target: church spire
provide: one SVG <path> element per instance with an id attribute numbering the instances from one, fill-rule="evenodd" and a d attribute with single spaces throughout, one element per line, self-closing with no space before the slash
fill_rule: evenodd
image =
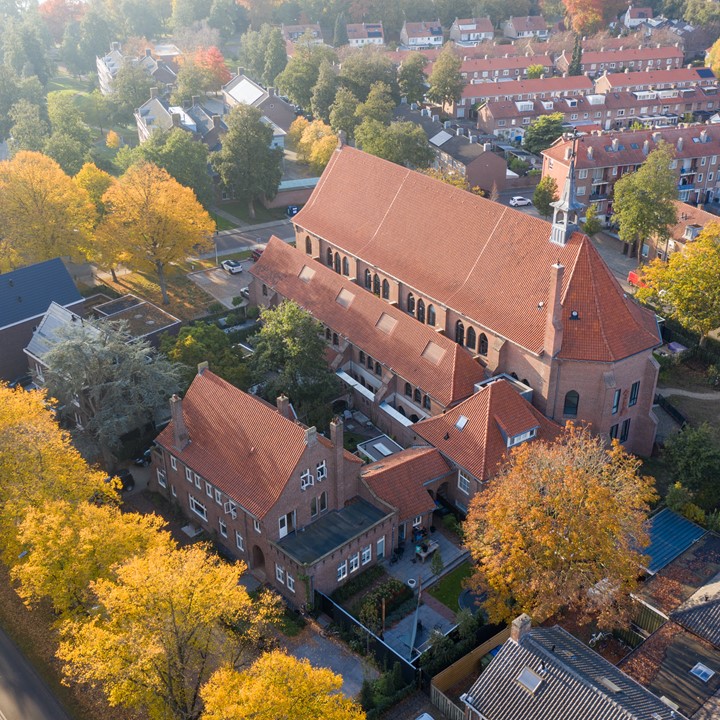
<path id="1" fill-rule="evenodd" d="M 564 246 L 572 233 L 579 229 L 579 211 L 585 206 L 577 201 L 575 190 L 575 163 L 577 139 L 577 132 L 574 131 L 570 150 L 568 174 L 559 200 L 551 203 L 554 209 L 550 241 L 555 244 Z"/>

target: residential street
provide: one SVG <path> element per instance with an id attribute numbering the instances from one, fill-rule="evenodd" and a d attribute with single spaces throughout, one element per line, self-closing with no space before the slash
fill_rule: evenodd
<path id="1" fill-rule="evenodd" d="M 69 720 L 68 716 L 30 664 L 4 632 L 0 631 L 0 720 Z"/>

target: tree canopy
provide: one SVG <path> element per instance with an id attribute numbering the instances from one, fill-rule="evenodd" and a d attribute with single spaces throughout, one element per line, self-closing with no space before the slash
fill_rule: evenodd
<path id="1" fill-rule="evenodd" d="M 548 175 L 540 180 L 534 192 L 533 199 L 533 204 L 541 216 L 548 218 L 553 213 L 553 209 L 551 203 L 559 199 L 558 188 L 555 179 Z"/>
<path id="2" fill-rule="evenodd" d="M 541 116 L 535 120 L 528 126 L 523 139 L 523 145 L 526 150 L 534 154 L 539 154 L 546 149 L 562 135 L 564 130 L 563 126 L 564 118 L 562 113 L 552 113 L 550 114 Z"/>
<path id="3" fill-rule="evenodd" d="M 427 88 L 427 80 L 425 75 L 424 68 L 427 63 L 427 58 L 418 52 L 412 54 L 403 61 L 398 71 L 398 82 L 401 95 L 404 96 L 409 104 L 422 102 Z"/>
<path id="4" fill-rule="evenodd" d="M 532 441 L 518 446 L 495 478 L 472 499 L 465 527 L 465 542 L 476 565 L 471 586 L 488 592 L 485 608 L 493 622 L 510 620 L 522 611 L 542 620 L 564 608 L 578 611 L 581 617 L 597 616 L 600 626 L 609 627 L 624 619 L 630 592 L 635 586 L 643 558 L 638 550 L 648 543 L 644 527 L 651 501 L 655 498 L 652 478 L 639 476 L 640 460 L 626 453 L 616 441 L 606 449 L 603 438 L 591 435 L 589 429 L 568 425 L 555 443 Z"/>
<path id="5" fill-rule="evenodd" d="M 395 163 L 414 168 L 426 168 L 431 164 L 434 156 L 433 152 L 428 143 L 427 137 L 421 127 L 411 122 L 392 122 L 388 127 L 376 120 L 367 119 L 355 129 L 355 137 L 358 143 L 364 151 Z"/>
<path id="6" fill-rule="evenodd" d="M 434 63 L 429 79 L 429 88 L 426 94 L 430 101 L 443 105 L 454 103 L 459 100 L 466 83 L 460 72 L 462 62 L 460 57 L 454 52 L 452 45 L 447 43 Z"/>

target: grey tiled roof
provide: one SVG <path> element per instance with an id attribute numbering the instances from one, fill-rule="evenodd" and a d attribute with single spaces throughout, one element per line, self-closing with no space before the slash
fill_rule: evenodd
<path id="1" fill-rule="evenodd" d="M 714 577 L 710 582 L 700 588 L 670 616 L 673 620 L 696 635 L 710 642 L 714 646 L 720 649 L 720 574 Z"/>
<path id="2" fill-rule="evenodd" d="M 497 655 L 468 692 L 465 701 L 487 720 L 672 720 L 682 720 L 682 716 L 624 673 L 558 626 L 548 628 L 540 627 L 532 629 L 517 642 L 511 639 L 506 641 Z M 542 680 L 533 693 L 517 679 L 526 667 Z"/>

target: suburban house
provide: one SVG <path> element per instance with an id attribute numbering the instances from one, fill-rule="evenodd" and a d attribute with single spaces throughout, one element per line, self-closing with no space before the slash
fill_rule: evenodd
<path id="1" fill-rule="evenodd" d="M 610 51 L 603 49 L 599 51 L 583 51 L 581 59 L 581 73 L 594 77 L 605 72 L 622 72 L 627 69 L 631 72 L 640 72 L 649 69 L 653 70 L 662 69 L 676 69 L 681 68 L 684 58 L 683 52 L 677 45 L 671 46 L 656 45 L 651 47 L 621 47 L 616 50 Z M 572 52 L 563 51 L 556 61 L 556 67 L 559 72 L 568 72 L 572 59 Z"/>
<path id="2" fill-rule="evenodd" d="M 459 45 L 474 45 L 478 43 L 492 41 L 494 37 L 494 28 L 492 22 L 489 17 L 479 18 L 455 19 L 450 29 L 450 39 L 454 41 Z"/>
<path id="3" fill-rule="evenodd" d="M 688 243 L 692 243 L 707 225 L 720 223 L 718 216 L 710 213 L 697 206 L 675 200 L 678 222 L 671 228 L 668 238 L 651 238 L 643 248 L 643 255 L 649 260 L 657 258 L 665 260 L 674 252 L 683 251 Z"/>
<path id="4" fill-rule="evenodd" d="M 407 389 L 413 397 L 413 379 L 420 374 L 437 389 L 424 388 L 417 406 L 424 417 L 437 415 L 471 394 L 464 383 L 475 383 L 463 357 L 451 354 L 447 340 L 463 348 L 487 377 L 503 373 L 520 379 L 533 390 L 533 405 L 548 418 L 562 424 L 568 419 L 587 420 L 598 434 L 620 439 L 632 453 L 645 454 L 651 451 L 657 422 L 652 410 L 657 373 L 651 350 L 660 344 L 656 317 L 627 297 L 587 237 L 574 225 L 579 206 L 570 172 L 551 224 L 344 145 L 335 152 L 309 201 L 294 219 L 298 261 L 277 250 L 252 268 L 257 281 L 251 291 L 261 304 L 269 304 L 273 291 L 300 302 L 333 332 L 338 333 L 337 349 L 345 354 L 336 367 L 349 359 L 348 343 L 356 344 L 353 368 L 363 366 L 364 338 L 379 338 L 377 350 L 393 353 L 372 380 L 372 395 L 386 396 L 396 369 L 406 384 L 394 387 L 396 401 L 404 403 Z M 373 293 L 386 304 L 385 317 L 376 310 L 358 326 L 347 327 L 342 343 L 336 324 L 366 305 Z M 407 319 L 418 334 L 430 329 L 435 339 L 431 343 L 405 330 Z M 331 268 L 338 277 L 335 284 L 320 291 Z M 420 359 L 438 363 L 431 376 Z M 399 354 L 401 340 L 418 344 Z M 463 373 L 442 369 L 451 360 Z M 399 362 L 409 362 L 399 373 Z"/>
<path id="5" fill-rule="evenodd" d="M 542 16 L 525 16 L 523 17 L 511 17 L 503 24 L 503 33 L 505 37 L 513 39 L 532 38 L 540 40 L 549 38 L 549 32 L 547 23 Z"/>
<path id="6" fill-rule="evenodd" d="M 118 42 L 112 42 L 110 52 L 102 57 L 96 57 L 96 64 L 100 89 L 103 95 L 112 95 L 114 78 L 122 67 L 127 63 L 138 65 L 161 87 L 169 86 L 176 82 L 177 76 L 177 67 L 171 59 L 167 61 L 155 58 L 151 48 L 146 48 L 144 56 L 134 57 L 123 55 Z"/>
<path id="7" fill-rule="evenodd" d="M 428 48 L 441 48 L 443 44 L 443 29 L 438 18 L 436 22 L 411 22 L 405 21 L 401 30 L 400 37 L 401 45 L 405 46 L 411 49 Z"/>
<path id="8" fill-rule="evenodd" d="M 353 23 L 345 25 L 348 39 L 348 44 L 352 47 L 362 47 L 366 45 L 384 45 L 384 33 L 382 23 Z"/>
<path id="9" fill-rule="evenodd" d="M 644 23 L 648 20 L 653 18 L 653 9 L 650 7 L 634 7 L 630 5 L 625 13 L 623 17 L 623 24 L 628 28 L 632 29 L 636 28 Z"/>
<path id="10" fill-rule="evenodd" d="M 301 40 L 310 39 L 311 44 L 323 44 L 322 30 L 318 24 L 283 25 L 281 27 L 282 34 L 286 42 L 294 44 Z"/>
<path id="11" fill-rule="evenodd" d="M 452 129 L 449 122 L 441 123 L 437 115 L 433 116 L 429 109 L 416 110 L 406 104 L 402 104 L 395 109 L 395 119 L 414 122 L 422 127 L 435 154 L 435 167 L 449 174 L 459 175 L 466 180 L 470 188 L 478 187 L 489 195 L 495 186 L 499 192 L 506 188 L 507 181 L 507 163 L 504 157 L 492 151 L 489 145 L 478 143 L 477 135 L 472 134 L 466 135 L 463 128 Z"/>
<path id="12" fill-rule="evenodd" d="M 651 692 L 559 626 L 533 628 L 531 618 L 524 614 L 512 621 L 510 635 L 468 692 L 462 696 L 466 720 L 569 720 L 576 717 L 585 720 L 685 720 L 683 716 Z"/>
<path id="13" fill-rule="evenodd" d="M 230 80 L 222 89 L 222 95 L 227 105 L 231 108 L 239 104 L 245 104 L 259 109 L 272 126 L 283 131 L 282 136 L 275 129 L 273 143 L 277 147 L 281 143 L 275 139 L 284 136 L 297 116 L 294 107 L 284 99 L 277 95 L 274 88 L 266 89 L 244 74 L 244 68 L 238 68 L 237 75 Z M 284 145 L 284 138 L 281 144 Z"/>
<path id="14" fill-rule="evenodd" d="M 712 87 L 717 86 L 717 80 L 711 68 L 690 68 L 666 69 L 659 69 L 653 70 L 649 68 L 641 72 L 608 73 L 607 69 L 595 82 L 595 93 L 605 93 L 621 91 L 657 91 L 693 87 L 691 86 Z"/>
<path id="15" fill-rule="evenodd" d="M 296 421 L 288 398 L 278 397 L 277 408 L 234 387 L 201 365 L 183 400 L 176 396 L 171 399 L 171 422 L 155 440 L 151 486 L 179 505 L 195 525 L 209 533 L 226 552 L 246 563 L 253 576 L 271 585 L 296 606 L 312 602 L 315 589 L 330 593 L 358 571 L 382 560 L 389 551 L 394 510 L 378 500 L 372 503 L 360 497 L 359 471 L 363 461 L 343 449 L 343 424 L 338 418 L 330 424 L 330 439 Z"/>
<path id="16" fill-rule="evenodd" d="M 27 360 L 24 351 L 41 319 L 53 302 L 80 316 L 84 315 L 84 301 L 64 264 L 59 257 L 19 269 L 0 274 L 0 340 L 3 349 L 0 355 L 0 379 L 11 381 L 27 373 Z"/>
<path id="17" fill-rule="evenodd" d="M 692 125 L 684 127 L 584 135 L 577 139 L 577 151 L 574 159 L 576 190 L 579 201 L 596 203 L 598 215 L 605 215 L 608 221 L 612 213 L 612 201 L 615 182 L 626 173 L 637 170 L 651 151 L 662 141 L 674 146 L 675 156 L 670 169 L 677 177 L 680 202 L 705 204 L 720 196 L 718 188 L 718 158 L 720 154 L 720 128 L 713 126 Z M 552 146 L 543 152 L 543 176 L 553 176 L 560 186 L 570 167 L 573 143 L 570 139 L 559 138 Z"/>

